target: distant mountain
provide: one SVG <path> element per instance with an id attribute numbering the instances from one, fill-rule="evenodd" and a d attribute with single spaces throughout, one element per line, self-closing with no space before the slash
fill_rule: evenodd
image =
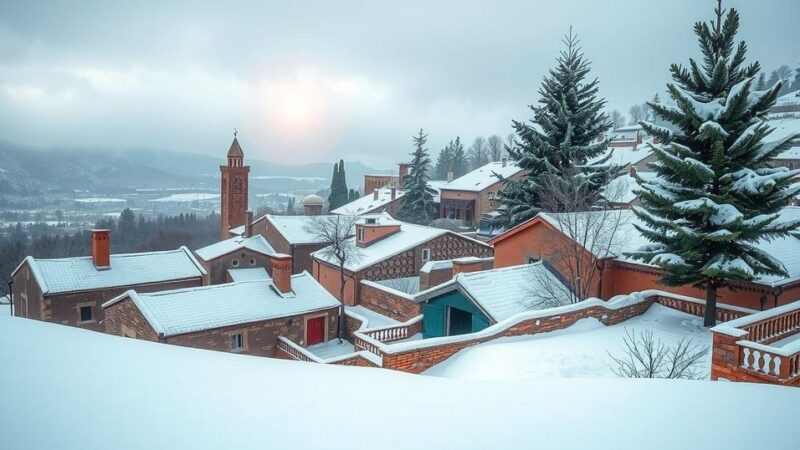
<path id="1" fill-rule="evenodd" d="M 216 188 L 220 164 L 224 164 L 224 159 L 204 155 L 158 150 L 106 151 L 95 149 L 38 149 L 0 142 L 0 193 L 18 190 L 40 189 L 47 190 L 61 190 L 84 189 L 95 191 L 108 191 L 117 189 L 193 187 Z M 283 165 L 264 161 L 247 159 L 255 185 L 271 190 L 293 189 L 300 185 L 315 188 L 328 186 L 334 163 L 318 163 L 296 166 Z M 346 162 L 348 187 L 363 187 L 363 174 L 379 172 L 358 162 Z"/>

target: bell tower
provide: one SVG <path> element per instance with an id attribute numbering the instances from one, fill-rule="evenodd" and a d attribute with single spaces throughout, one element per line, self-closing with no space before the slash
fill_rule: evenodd
<path id="1" fill-rule="evenodd" d="M 221 240 L 230 238 L 229 230 L 247 223 L 248 202 L 249 166 L 245 166 L 243 161 L 244 157 L 242 149 L 237 138 L 238 132 L 235 131 L 233 141 L 227 153 L 227 165 L 220 166 L 221 178 L 220 200 L 221 204 Z"/>

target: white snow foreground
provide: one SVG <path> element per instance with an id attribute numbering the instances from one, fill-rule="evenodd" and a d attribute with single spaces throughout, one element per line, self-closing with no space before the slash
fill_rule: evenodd
<path id="1" fill-rule="evenodd" d="M 0 403 L 0 449 L 199 449 L 220 448 L 243 449 L 403 449 L 448 448 L 471 449 L 709 449 L 796 448 L 796 435 L 790 432 L 800 411 L 800 389 L 739 383 L 653 380 L 591 379 L 485 382 L 441 379 L 373 369 L 310 364 L 191 349 L 121 338 L 59 325 L 0 316 L 0 367 L 0 385 L 5 386 Z"/>

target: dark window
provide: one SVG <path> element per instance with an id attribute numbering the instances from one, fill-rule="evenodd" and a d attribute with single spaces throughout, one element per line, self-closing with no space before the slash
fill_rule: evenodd
<path id="1" fill-rule="evenodd" d="M 231 265 L 234 267 L 240 266 L 239 265 L 239 261 L 238 259 L 234 259 L 231 261 Z"/>
<path id="2" fill-rule="evenodd" d="M 92 306 L 84 306 L 80 307 L 80 321 L 83 322 L 87 322 L 93 320 L 92 310 Z"/>
<path id="3" fill-rule="evenodd" d="M 448 335 L 452 336 L 470 333 L 472 332 L 472 314 L 466 311 L 450 307 L 449 310 L 449 331 Z"/>
<path id="4" fill-rule="evenodd" d="M 239 350 L 243 348 L 243 338 L 242 334 L 234 334 L 236 335 L 231 335 L 230 340 L 230 345 L 232 350 Z"/>
<path id="5" fill-rule="evenodd" d="M 540 261 L 540 258 L 531 256 L 529 256 L 528 259 L 528 264 L 531 264 L 536 263 Z"/>

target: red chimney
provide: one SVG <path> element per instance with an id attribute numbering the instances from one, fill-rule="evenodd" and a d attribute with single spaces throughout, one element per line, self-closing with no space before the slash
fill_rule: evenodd
<path id="1" fill-rule="evenodd" d="M 467 273 L 474 272 L 482 270 L 482 261 L 474 257 L 465 257 L 452 260 L 453 278 L 454 278 L 460 273 Z"/>
<path id="2" fill-rule="evenodd" d="M 91 232 L 91 238 L 92 260 L 97 269 L 106 269 L 110 268 L 110 232 L 106 229 L 93 229 Z"/>
<path id="3" fill-rule="evenodd" d="M 291 282 L 292 270 L 292 258 L 290 255 L 277 253 L 270 256 L 270 258 L 272 265 L 272 280 L 273 284 L 278 291 L 282 293 L 290 293 L 292 290 Z"/>

